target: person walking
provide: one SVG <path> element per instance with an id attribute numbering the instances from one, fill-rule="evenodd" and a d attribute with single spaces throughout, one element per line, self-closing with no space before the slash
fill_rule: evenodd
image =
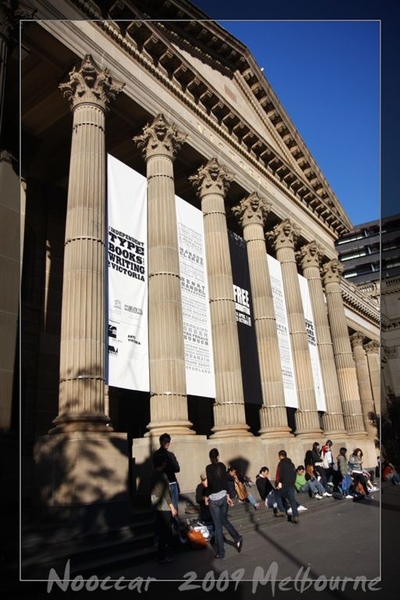
<path id="1" fill-rule="evenodd" d="M 160 448 L 154 453 L 164 456 L 166 463 L 165 473 L 168 478 L 172 502 L 177 512 L 179 511 L 179 485 L 175 474 L 180 472 L 180 466 L 174 453 L 172 453 L 169 449 L 171 441 L 171 437 L 168 433 L 164 433 L 159 438 Z"/>
<path id="2" fill-rule="evenodd" d="M 157 540 L 157 559 L 160 564 L 173 562 L 173 559 L 166 554 L 166 547 L 172 545 L 172 533 L 170 525 L 171 517 L 176 518 L 177 512 L 172 502 L 168 479 L 165 473 L 167 462 L 163 455 L 155 453 L 153 456 L 153 461 L 154 471 L 151 476 L 150 480 L 151 500 L 151 506 L 154 512 L 155 524 L 155 536 Z"/>
<path id="3" fill-rule="evenodd" d="M 243 539 L 228 518 L 228 507 L 234 504 L 229 494 L 227 469 L 224 463 L 219 462 L 219 453 L 218 449 L 214 448 L 209 451 L 210 464 L 206 468 L 206 472 L 208 485 L 205 489 L 205 502 L 209 507 L 215 530 L 216 553 L 215 558 L 220 559 L 225 559 L 225 553 L 223 529 L 224 526 L 234 541 L 237 551 L 240 552 L 242 547 Z"/>
<path id="4" fill-rule="evenodd" d="M 206 490 L 208 486 L 207 475 L 204 472 L 200 474 L 200 483 L 196 486 L 195 497 L 196 501 L 199 507 L 199 519 L 202 523 L 206 525 L 210 533 L 210 535 L 213 539 L 214 533 L 214 526 L 209 507 L 205 502 Z"/>
<path id="5" fill-rule="evenodd" d="M 292 518 L 292 523 L 299 524 L 298 509 L 298 504 L 295 497 L 296 491 L 295 485 L 296 477 L 296 471 L 295 466 L 292 461 L 288 458 L 285 450 L 280 450 L 278 454 L 279 462 L 277 468 L 275 480 L 276 493 L 280 495 L 282 499 L 287 499 L 290 505 Z"/>

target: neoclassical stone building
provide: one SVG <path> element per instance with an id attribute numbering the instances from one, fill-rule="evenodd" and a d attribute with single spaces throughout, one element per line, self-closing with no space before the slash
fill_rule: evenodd
<path id="1" fill-rule="evenodd" d="M 25 1 L 21 37 L 21 187 L 13 174 L 11 153 L 2 152 L 1 177 L 17 197 L 22 196 L 21 345 L 20 365 L 23 494 L 50 506 L 66 506 L 105 502 L 146 491 L 149 458 L 161 432 L 168 431 L 181 466 L 179 477 L 182 492 L 194 490 L 211 448 L 217 446 L 225 463 L 239 459 L 253 478 L 264 463 L 274 470 L 282 446 L 297 464 L 314 441 L 334 440 L 334 448 L 362 446 L 367 466 L 376 466 L 375 434 L 369 415 L 379 410 L 379 305 L 342 278 L 334 242 L 353 226 L 250 51 L 186 0 L 99 2 L 92 0 L 62 0 L 53 3 Z M 107 154 L 147 180 L 147 250 L 149 391 L 108 386 L 107 284 Z M 175 195 L 202 213 L 215 393 L 213 398 L 187 388 L 184 320 Z M 284 368 L 273 266 L 279 270 L 292 366 L 290 374 Z M 238 322 L 238 293 L 251 296 L 249 311 L 256 359 L 249 361 Z M 245 249 L 249 286 L 244 291 L 236 284 L 232 237 Z M 12 424 L 12 368 L 2 366 L 9 387 L 2 415 L 4 431 Z M 10 75 L 16 64 L 8 53 L 9 97 L 18 98 L 18 78 Z M 9 294 L 1 291 L 3 316 L 12 313 Z M 314 365 L 318 364 L 324 404 L 319 404 Z M 16 322 L 7 329 L 7 344 L 15 343 Z M 291 378 L 294 403 L 287 403 L 287 377 Z M 246 375 L 245 362 L 257 367 L 254 376 Z M 3 243 L 7 243 L 7 223 L 2 218 Z M 311 355 L 310 334 L 317 352 Z M 3 35 L 3 49 L 11 42 Z"/>

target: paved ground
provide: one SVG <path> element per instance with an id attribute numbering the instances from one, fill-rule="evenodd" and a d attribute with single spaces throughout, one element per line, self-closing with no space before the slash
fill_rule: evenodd
<path id="1" fill-rule="evenodd" d="M 282 519 L 269 519 L 269 523 L 261 526 L 254 520 L 254 529 L 245 533 L 242 552 L 238 554 L 233 545 L 227 542 L 225 561 L 216 561 L 212 547 L 198 551 L 188 549 L 175 553 L 173 564 L 159 565 L 153 559 L 131 565 L 125 561 L 123 567 L 117 568 L 115 560 L 111 565 L 91 574 L 65 581 L 65 573 L 61 570 L 57 573 L 61 586 L 67 584 L 67 594 L 55 583 L 49 593 L 46 582 L 23 583 L 13 592 L 13 597 L 45 598 L 90 593 L 92 598 L 107 593 L 107 598 L 130 599 L 137 593 L 144 598 L 180 597 L 190 592 L 190 599 L 205 598 L 219 598 L 224 594 L 239 600 L 273 598 L 317 600 L 331 599 L 344 600 L 363 600 L 368 597 L 377 600 L 398 600 L 398 590 L 400 511 L 400 486 L 385 485 L 381 492 L 375 492 L 373 501 L 357 503 L 348 500 L 310 500 L 308 511 L 300 515 L 300 525 L 295 525 Z M 256 513 L 250 509 L 248 515 L 250 521 Z M 382 575 L 383 582 L 373 582 Z M 248 505 L 237 508 L 249 509 Z M 354 590 L 356 580 L 358 589 Z"/>
<path id="2" fill-rule="evenodd" d="M 227 544 L 225 561 L 216 560 L 211 546 L 203 551 L 188 551 L 177 554 L 173 564 L 159 566 L 155 561 L 110 572 L 111 579 L 122 578 L 120 583 L 137 578 L 156 578 L 158 583 L 149 583 L 148 592 L 155 591 L 156 597 L 168 591 L 174 598 L 189 592 L 191 600 L 199 598 L 218 598 L 224 594 L 243 600 L 271 598 L 318 600 L 332 599 L 341 600 L 396 600 L 400 597 L 398 591 L 400 515 L 400 486 L 384 485 L 382 492 L 374 493 L 373 501 L 357 503 L 347 500 L 324 499 L 318 506 L 318 510 L 313 511 L 311 506 L 307 512 L 300 515 L 300 524 L 296 525 L 280 519 L 264 529 L 257 529 L 245 535 L 242 552 L 238 554 L 232 545 Z M 234 580 L 227 589 L 226 578 Z"/>
<path id="3" fill-rule="evenodd" d="M 370 580 L 380 576 L 380 515 L 379 500 L 380 492 L 376 492 L 373 500 L 358 503 L 348 500 L 335 500 L 331 498 L 311 501 L 318 504 L 318 510 L 313 511 L 312 505 L 307 512 L 300 514 L 300 523 L 296 525 L 284 519 L 277 519 L 266 528 L 258 528 L 245 534 L 242 552 L 239 554 L 229 538 L 226 544 L 226 558 L 222 561 L 214 558 L 214 551 L 210 544 L 206 550 L 186 550 L 175 554 L 173 564 L 160 565 L 153 560 L 140 565 L 112 571 L 108 574 L 115 578 L 155 577 L 160 580 L 187 580 L 189 571 L 195 573 L 198 580 L 210 577 L 213 572 L 216 579 L 225 569 L 232 578 L 236 572 L 236 577 L 242 580 L 252 580 L 259 575 L 265 576 L 269 567 L 279 580 L 288 577 L 295 579 L 301 571 L 308 569 L 309 576 L 314 579 L 321 575 L 328 577 L 353 578 L 364 576 Z"/>

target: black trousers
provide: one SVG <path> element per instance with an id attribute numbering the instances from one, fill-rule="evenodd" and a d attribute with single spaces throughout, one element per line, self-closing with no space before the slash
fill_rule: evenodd
<path id="1" fill-rule="evenodd" d="M 172 539 L 171 520 L 171 512 L 167 511 L 155 510 L 155 533 L 157 540 L 158 545 L 157 548 L 157 556 L 158 560 L 163 560 L 166 556 L 166 549 L 168 545 L 172 545 L 173 537 Z"/>

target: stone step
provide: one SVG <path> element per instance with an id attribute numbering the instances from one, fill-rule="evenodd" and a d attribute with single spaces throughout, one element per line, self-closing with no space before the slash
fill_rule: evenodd
<path id="1" fill-rule="evenodd" d="M 154 543 L 153 514 L 150 510 L 143 510 L 133 515 L 129 526 L 113 531 L 107 531 L 94 535 L 77 534 L 65 527 L 54 528 L 54 524 L 45 526 L 39 531 L 30 530 L 22 534 L 21 563 L 22 578 L 32 579 L 47 578 L 49 574 L 49 565 L 56 569 L 59 576 L 64 573 L 65 565 L 69 560 L 71 577 L 77 574 L 86 575 L 94 574 L 101 575 L 102 569 L 109 570 L 111 565 L 121 567 L 139 563 L 154 558 L 156 551 Z M 277 522 L 272 510 L 261 503 L 259 509 L 255 510 L 249 503 L 243 504 L 235 503 L 229 510 L 229 518 L 240 534 L 245 535 L 247 532 L 266 528 Z M 297 496 L 298 501 L 310 510 L 300 514 L 300 519 L 308 520 L 314 512 L 328 509 L 334 503 L 339 502 L 330 497 L 319 500 L 309 498 L 306 493 Z M 184 504 L 179 508 L 183 527 L 188 519 L 192 522 L 197 521 L 196 514 L 184 513 L 188 506 Z M 181 549 L 185 552 L 187 548 L 185 544 Z"/>

